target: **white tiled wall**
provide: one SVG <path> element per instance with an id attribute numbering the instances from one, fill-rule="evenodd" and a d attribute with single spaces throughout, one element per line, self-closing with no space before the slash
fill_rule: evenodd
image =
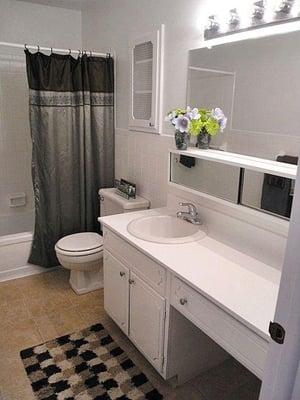
<path id="1" fill-rule="evenodd" d="M 31 144 L 28 111 L 28 92 L 25 63 L 25 59 L 23 55 L 11 55 L 4 52 L 0 54 L 0 161 L 0 216 L 2 223 L 1 230 L 1 234 L 19 232 L 18 226 L 10 227 L 9 231 L 4 226 L 8 216 L 19 215 L 20 228 L 24 229 L 22 222 L 23 220 L 30 221 L 28 217 L 33 212 L 33 194 L 31 178 Z M 9 196 L 23 191 L 26 195 L 26 205 L 19 207 L 9 207 Z M 29 225 L 28 230 L 33 229 Z"/>
<path id="2" fill-rule="evenodd" d="M 123 129 L 116 129 L 116 150 L 115 154 L 116 160 L 116 178 L 124 178 L 137 184 L 137 188 L 138 194 L 150 200 L 152 208 L 156 207 L 165 206 L 167 199 L 167 182 L 168 160 L 168 149 L 173 146 L 174 139 L 169 136 L 163 136 L 138 132 L 134 132 Z"/>

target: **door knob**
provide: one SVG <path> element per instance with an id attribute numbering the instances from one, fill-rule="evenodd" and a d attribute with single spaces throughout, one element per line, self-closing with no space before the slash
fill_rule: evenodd
<path id="1" fill-rule="evenodd" d="M 125 272 L 124 271 L 120 271 L 120 275 L 121 277 L 125 276 Z"/>
<path id="2" fill-rule="evenodd" d="M 181 298 L 179 302 L 180 302 L 181 305 L 185 305 L 187 303 L 187 299 L 185 298 Z"/>

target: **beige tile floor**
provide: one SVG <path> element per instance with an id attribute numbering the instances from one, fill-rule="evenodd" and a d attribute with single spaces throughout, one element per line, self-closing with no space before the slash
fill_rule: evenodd
<path id="1" fill-rule="evenodd" d="M 113 322 L 104 311 L 103 304 L 103 289 L 85 295 L 79 296 L 72 291 L 68 282 L 68 271 L 60 269 L 38 275 L 6 282 L 0 284 L 0 400 L 34 400 L 34 396 L 19 356 L 20 350 L 89 326 L 100 321 L 132 359 L 148 376 L 153 383 L 161 392 L 167 400 L 258 400 L 260 382 L 249 372 L 234 360 L 230 359 L 221 365 L 206 372 L 184 385 L 175 389 L 171 387 L 162 379 Z"/>

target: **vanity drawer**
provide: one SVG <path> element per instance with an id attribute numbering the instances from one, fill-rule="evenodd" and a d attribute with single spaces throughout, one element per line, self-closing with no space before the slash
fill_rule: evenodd
<path id="1" fill-rule="evenodd" d="M 142 278 L 160 294 L 164 296 L 166 289 L 166 270 L 127 242 L 106 228 L 104 231 L 104 246 L 106 250 L 108 250 L 116 257 Z"/>
<path id="2" fill-rule="evenodd" d="M 171 301 L 171 305 L 197 326 L 217 343 L 246 367 L 261 379 L 267 354 L 268 346 L 268 342 L 237 320 L 210 301 L 176 277 L 172 277 Z"/>

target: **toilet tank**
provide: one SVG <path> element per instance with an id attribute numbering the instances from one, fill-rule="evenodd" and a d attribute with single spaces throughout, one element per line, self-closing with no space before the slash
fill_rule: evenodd
<path id="1" fill-rule="evenodd" d="M 129 199 L 124 198 L 116 193 L 116 189 L 114 188 L 99 189 L 100 207 L 100 217 L 104 216 L 117 214 L 121 213 L 130 212 L 147 209 L 151 206 L 149 200 L 143 198 L 137 195 L 135 199 Z"/>

